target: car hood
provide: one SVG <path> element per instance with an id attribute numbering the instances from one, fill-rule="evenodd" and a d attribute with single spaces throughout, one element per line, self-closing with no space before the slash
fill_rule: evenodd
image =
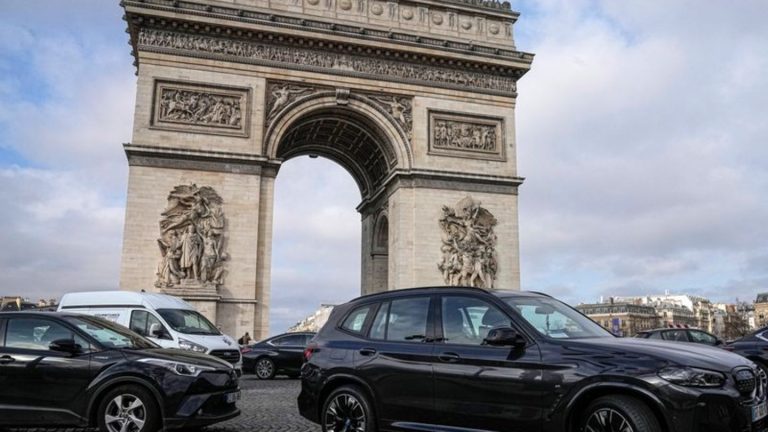
<path id="1" fill-rule="evenodd" d="M 212 367 L 217 369 L 228 370 L 232 369 L 232 365 L 225 361 L 211 355 L 176 349 L 152 348 L 154 349 L 146 349 L 137 351 L 133 350 L 128 350 L 124 352 L 130 359 L 149 358 L 154 358 L 178 362 L 188 363 L 194 365 Z"/>
<path id="2" fill-rule="evenodd" d="M 729 372 L 734 368 L 742 366 L 755 367 L 751 361 L 739 355 L 731 353 L 722 349 L 694 343 L 660 341 L 636 338 L 616 338 L 608 337 L 567 341 L 571 348 L 583 347 L 585 349 L 599 349 L 603 351 L 614 351 L 622 355 L 631 354 L 668 362 L 675 365 L 701 368 L 723 372 Z"/>
<path id="3" fill-rule="evenodd" d="M 178 333 L 179 337 L 200 345 L 207 347 L 210 350 L 239 350 L 239 346 L 233 338 L 225 334 L 213 335 L 202 335 L 182 333 Z"/>

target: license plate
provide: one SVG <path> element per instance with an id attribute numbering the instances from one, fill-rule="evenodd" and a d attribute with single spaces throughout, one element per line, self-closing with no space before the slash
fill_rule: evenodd
<path id="1" fill-rule="evenodd" d="M 233 403 L 241 399 L 241 392 L 239 391 L 237 392 L 227 393 L 226 396 L 226 402 L 229 403 Z"/>
<path id="2" fill-rule="evenodd" d="M 759 404 L 752 407 L 752 417 L 753 423 L 760 420 L 768 415 L 768 405 L 765 401 Z"/>

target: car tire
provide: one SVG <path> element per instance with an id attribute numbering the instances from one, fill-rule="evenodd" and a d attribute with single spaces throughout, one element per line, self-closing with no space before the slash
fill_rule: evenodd
<path id="1" fill-rule="evenodd" d="M 338 388 L 331 392 L 325 400 L 323 404 L 320 420 L 323 432 L 339 432 L 349 430 L 353 430 L 363 432 L 376 432 L 376 422 L 372 406 L 367 396 L 359 387 L 352 385 L 346 385 Z"/>
<path id="2" fill-rule="evenodd" d="M 254 368 L 257 378 L 264 380 L 268 380 L 273 379 L 276 373 L 276 369 L 275 364 L 271 359 L 266 357 L 262 357 L 256 361 Z"/>
<path id="3" fill-rule="evenodd" d="M 632 432 L 661 432 L 662 430 L 658 420 L 652 410 L 643 402 L 633 397 L 621 395 L 613 395 L 599 398 L 590 403 L 579 422 L 580 426 L 579 431 L 611 432 L 621 430 L 631 430 L 620 427 L 626 422 L 630 427 Z"/>
<path id="4" fill-rule="evenodd" d="M 160 411 L 154 398 L 150 391 L 138 385 L 121 385 L 109 391 L 101 397 L 101 401 L 98 407 L 97 418 L 98 427 L 100 432 L 119 432 L 126 422 L 130 423 L 127 430 L 142 432 L 155 432 L 159 430 L 162 424 Z M 130 427 L 131 423 L 136 427 Z"/>

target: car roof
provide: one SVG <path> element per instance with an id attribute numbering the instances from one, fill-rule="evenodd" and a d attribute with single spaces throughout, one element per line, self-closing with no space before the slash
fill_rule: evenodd
<path id="1" fill-rule="evenodd" d="M 74 317 L 78 317 L 83 316 L 83 314 L 68 312 L 42 311 L 9 311 L 5 312 L 0 312 L 0 318 L 17 317 L 50 317 L 57 318 Z"/>
<path id="2" fill-rule="evenodd" d="M 195 310 L 192 306 L 180 298 L 164 294 L 143 292 L 127 291 L 95 291 L 91 292 L 82 292 L 68 293 L 63 296 L 59 304 L 60 309 L 96 307 L 112 307 L 116 308 L 133 307 L 143 307 L 148 306 L 154 309 L 174 309 Z"/>
<path id="3" fill-rule="evenodd" d="M 380 292 L 362 296 L 350 301 L 349 303 L 356 303 L 364 301 L 409 295 L 426 294 L 442 294 L 451 293 L 456 294 L 479 293 L 493 294 L 499 297 L 552 297 L 543 293 L 531 291 L 499 290 L 495 289 L 491 290 L 473 287 L 453 286 L 431 286 L 427 287 L 419 287 Z"/>

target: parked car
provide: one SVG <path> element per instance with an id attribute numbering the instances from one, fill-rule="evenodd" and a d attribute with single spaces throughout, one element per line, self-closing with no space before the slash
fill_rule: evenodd
<path id="1" fill-rule="evenodd" d="M 768 373 L 768 327 L 763 327 L 739 339 L 727 343 L 723 348 L 727 350 L 743 356 L 749 359 L 755 363 Z"/>
<path id="2" fill-rule="evenodd" d="M 712 346 L 720 346 L 724 344 L 722 340 L 707 332 L 699 329 L 683 328 L 660 328 L 656 329 L 638 332 L 635 337 L 640 338 L 663 340 L 679 342 L 684 342 L 697 343 Z"/>
<path id="3" fill-rule="evenodd" d="M 328 322 L 306 349 L 298 407 L 304 417 L 321 425 L 324 431 L 428 430 L 475 431 L 630 431 L 635 432 L 742 431 L 763 430 L 766 419 L 766 375 L 747 359 L 720 349 L 694 344 L 671 344 L 650 339 L 618 338 L 571 307 L 547 295 L 529 292 L 491 291 L 470 288 L 440 287 L 392 291 L 362 297 L 335 308 Z"/>
<path id="4" fill-rule="evenodd" d="M 278 374 L 284 374 L 296 379 L 299 375 L 303 360 L 303 353 L 309 341 L 316 335 L 312 332 L 299 332 L 295 333 L 287 333 L 275 336 L 247 346 L 241 350 L 243 358 L 243 371 L 249 373 L 255 373 L 259 379 L 271 379 Z"/>
<path id="5" fill-rule="evenodd" d="M 180 298 L 168 295 L 151 293 L 123 291 L 103 291 L 99 292 L 82 292 L 65 294 L 60 301 L 58 311 L 75 312 L 101 317 L 125 326 L 165 348 L 174 348 L 208 354 L 221 358 L 231 363 L 240 375 L 242 366 L 239 346 L 232 337 L 222 334 L 217 327 L 191 305 Z"/>
<path id="6" fill-rule="evenodd" d="M 101 432 L 134 431 L 153 432 L 163 428 L 198 427 L 212 424 L 240 415 L 236 403 L 240 396 L 237 374 L 230 363 L 209 355 L 187 351 L 165 349 L 124 327 L 101 318 L 69 313 L 13 312 L 0 314 L 0 426 L 59 426 L 98 427 Z"/>

